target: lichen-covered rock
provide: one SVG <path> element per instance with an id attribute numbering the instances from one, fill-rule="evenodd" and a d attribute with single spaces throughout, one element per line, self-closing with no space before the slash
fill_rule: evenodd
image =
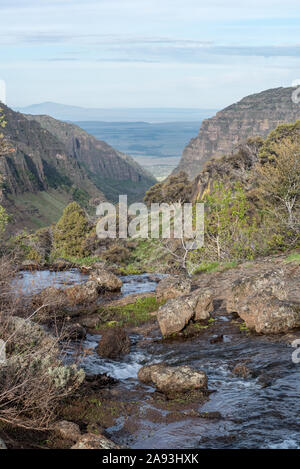
<path id="1" fill-rule="evenodd" d="M 282 269 L 278 269 L 262 273 L 261 275 L 255 276 L 244 276 L 234 282 L 232 288 L 227 292 L 226 305 L 227 313 L 236 312 L 238 313 L 242 306 L 247 303 L 248 299 L 254 295 L 263 293 L 264 292 L 268 292 L 281 300 L 286 299 L 286 291 L 284 277 L 284 273 Z"/>
<path id="2" fill-rule="evenodd" d="M 110 272 L 102 269 L 100 269 L 93 271 L 89 278 L 92 281 L 97 283 L 98 287 L 101 291 L 117 291 L 121 290 L 122 284 L 122 282 L 117 276 Z"/>
<path id="3" fill-rule="evenodd" d="M 208 319 L 213 309 L 213 298 L 211 292 L 207 290 L 202 292 L 200 289 L 188 295 L 169 300 L 166 304 L 160 307 L 157 314 L 157 318 L 163 336 L 167 337 L 184 329 L 192 319 L 196 321 Z"/>
<path id="4" fill-rule="evenodd" d="M 116 358 L 122 355 L 124 355 L 130 352 L 130 339 L 124 328 L 118 327 L 112 327 L 105 330 L 102 335 L 101 339 L 98 345 L 96 350 L 99 355 L 103 357 L 110 358 Z"/>
<path id="5" fill-rule="evenodd" d="M 246 300 L 248 302 L 240 306 L 238 312 L 239 316 L 244 320 L 246 325 L 250 330 L 254 330 L 258 333 L 271 334 L 283 333 L 295 328 L 300 327 L 300 303 L 296 303 L 280 300 L 272 294 L 266 292 L 266 293 L 254 295 Z"/>
<path id="6" fill-rule="evenodd" d="M 81 437 L 81 434 L 80 429 L 78 425 L 72 422 L 67 421 L 63 420 L 65 421 L 60 421 L 55 423 L 53 427 L 54 432 L 64 439 L 67 439 L 72 441 L 75 442 Z"/>
<path id="7" fill-rule="evenodd" d="M 89 434 L 82 435 L 77 442 L 71 449 L 94 449 L 98 450 L 103 449 L 121 449 L 120 447 L 110 440 L 105 437 L 106 436 L 100 435 L 91 434 L 87 433 Z"/>
<path id="8" fill-rule="evenodd" d="M 165 305 L 160 307 L 157 313 L 157 318 L 161 331 L 162 335 L 166 337 L 178 332 L 184 329 L 187 325 L 193 316 L 194 312 L 192 308 L 188 302 L 183 298 L 177 298 L 169 300 Z"/>
<path id="9" fill-rule="evenodd" d="M 161 392 L 165 394 L 170 398 L 171 398 L 179 394 L 184 394 L 188 392 L 197 390 L 202 391 L 206 391 L 208 382 L 206 374 L 202 370 L 197 370 L 189 366 L 180 366 L 172 367 L 168 366 L 163 363 L 148 365 L 141 368 L 138 373 L 138 377 L 140 381 L 146 384 L 153 384 Z"/>
<path id="10" fill-rule="evenodd" d="M 196 304 L 194 308 L 194 320 L 196 321 L 208 319 L 210 317 L 210 313 L 212 313 L 214 308 L 213 305 L 213 296 L 211 291 L 209 290 L 205 290 L 203 291 L 200 289 L 193 292 L 192 297 L 193 295 L 196 299 Z"/>
<path id="11" fill-rule="evenodd" d="M 171 299 L 179 297 L 185 295 L 189 294 L 191 290 L 191 281 L 187 278 L 178 276 L 174 277 L 167 277 L 161 280 L 158 284 L 156 290 L 156 294 L 158 301 Z"/>
<path id="12" fill-rule="evenodd" d="M 86 282 L 81 284 L 79 284 L 65 290 L 65 294 L 68 301 L 70 305 L 81 305 L 88 304 L 96 302 L 99 297 L 100 289 L 98 283 L 95 281 L 90 280 Z"/>
<path id="13" fill-rule="evenodd" d="M 265 272 L 257 276 L 246 276 L 234 282 L 232 287 L 227 294 L 226 304 L 226 308 L 229 313 L 236 312 L 245 321 L 246 325 L 249 329 L 254 330 L 258 333 L 269 334 L 273 334 L 285 332 L 300 326 L 300 281 L 297 275 L 295 269 L 275 269 L 271 271 Z M 293 291 L 291 296 L 290 282 L 293 284 Z"/>

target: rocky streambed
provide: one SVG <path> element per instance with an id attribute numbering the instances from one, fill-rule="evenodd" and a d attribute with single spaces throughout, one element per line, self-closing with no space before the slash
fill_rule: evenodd
<path id="1" fill-rule="evenodd" d="M 255 275 L 255 267 L 250 265 L 244 270 L 230 271 L 215 275 L 203 275 L 193 281 L 192 290 L 213 288 L 213 309 L 204 321 L 188 323 L 183 331 L 163 339 L 155 313 L 148 321 L 125 325 L 131 343 L 130 352 L 118 358 L 102 358 L 96 350 L 103 331 L 90 328 L 84 341 L 72 343 L 68 350 L 68 361 L 79 357 L 79 363 L 89 377 L 90 383 L 84 398 L 78 397 L 69 402 L 63 412 L 63 418 L 76 422 L 86 431 L 93 432 L 105 431 L 106 435 L 119 445 L 134 448 L 300 448 L 300 424 L 298 416 L 300 409 L 300 366 L 292 361 L 292 341 L 300 336 L 298 330 L 287 331 L 281 334 L 265 335 L 250 331 L 238 315 L 227 311 L 224 299 L 224 292 L 236 279 L 249 274 Z M 191 393 L 170 399 L 153 384 L 141 382 L 137 376 L 143 366 L 162 362 L 170 366 L 190 366 L 205 373 L 208 379 L 207 391 L 202 395 Z M 57 281 L 57 286 L 80 284 L 86 281 L 88 277 L 75 270 L 68 272 L 53 273 L 45 272 L 26 272 L 18 285 L 27 290 L 34 284 L 33 293 Z M 130 295 L 154 292 L 159 278 L 146 275 L 122 277 L 123 285 L 121 293 L 114 293 L 104 299 L 106 303 L 115 303 Z M 267 262 L 256 267 L 260 273 L 271 268 Z M 38 275 L 42 280 L 42 288 L 38 288 L 36 282 Z M 104 373 L 113 379 L 103 380 Z"/>

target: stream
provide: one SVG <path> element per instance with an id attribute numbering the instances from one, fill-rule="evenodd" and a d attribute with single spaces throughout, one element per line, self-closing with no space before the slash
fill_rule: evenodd
<path id="1" fill-rule="evenodd" d="M 102 359 L 94 352 L 84 357 L 80 363 L 88 375 L 105 373 L 120 380 L 118 387 L 136 398 L 134 392 L 141 387 L 137 379 L 137 372 L 143 365 L 163 361 L 171 365 L 189 365 L 205 371 L 209 381 L 209 389 L 214 391 L 203 405 L 198 405 L 201 412 L 220 412 L 223 417 L 218 420 L 213 420 L 184 416 L 179 421 L 167 422 L 162 419 L 152 420 L 147 418 L 151 409 L 165 417 L 167 410 L 159 410 L 151 398 L 154 389 L 146 386 L 138 395 L 140 410 L 137 429 L 131 433 L 126 430 L 124 417 L 117 418 L 114 425 L 106 430 L 112 439 L 122 445 L 133 448 L 173 449 L 180 448 L 272 448 L 292 449 L 300 448 L 300 365 L 292 362 L 291 355 L 294 349 L 289 345 L 267 337 L 243 333 L 224 315 L 217 316 L 212 327 L 203 331 L 196 338 L 169 342 L 150 339 L 146 346 L 140 346 L 138 341 L 144 337 L 137 334 L 131 334 L 131 353 L 119 360 Z M 86 281 L 88 277 L 75 270 L 67 272 L 23 272 L 17 286 L 27 293 L 36 292 L 50 285 L 62 287 Z M 154 291 L 157 283 L 145 274 L 122 277 L 123 285 L 120 297 L 134 293 Z M 239 378 L 232 373 L 233 366 L 241 362 L 246 364 L 254 373 L 254 377 L 247 379 Z M 95 349 L 100 339 L 100 335 L 88 335 L 83 344 L 84 348 Z M 211 339 L 219 334 L 223 334 L 223 341 L 211 344 Z"/>

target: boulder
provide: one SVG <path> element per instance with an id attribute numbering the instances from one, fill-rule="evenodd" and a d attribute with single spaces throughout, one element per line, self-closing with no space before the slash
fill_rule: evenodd
<path id="1" fill-rule="evenodd" d="M 246 304 L 241 304 L 238 311 L 239 316 L 244 320 L 246 325 L 250 330 L 254 330 L 258 333 L 267 334 L 273 334 L 284 333 L 295 328 L 300 327 L 300 303 L 284 301 L 279 299 L 268 292 L 254 295 L 248 299 Z"/>
<path id="2" fill-rule="evenodd" d="M 100 269 L 93 271 L 90 276 L 89 279 L 97 284 L 99 289 L 102 291 L 120 291 L 122 286 L 122 282 L 117 276 L 110 272 L 106 270 Z"/>
<path id="3" fill-rule="evenodd" d="M 112 327 L 105 330 L 102 335 L 101 339 L 98 345 L 96 350 L 98 354 L 102 357 L 109 358 L 117 358 L 130 352 L 130 339 L 124 328 L 118 327 Z"/>
<path id="4" fill-rule="evenodd" d="M 226 308 L 229 313 L 236 312 L 244 320 L 247 327 L 259 333 L 268 334 L 274 334 L 286 332 L 300 326 L 300 306 L 299 295 L 290 299 L 289 279 L 283 269 L 275 269 L 257 276 L 243 277 L 234 282 L 232 287 L 227 294 L 226 303 Z M 291 278 L 295 284 L 293 289 L 295 293 L 295 285 L 299 283 L 299 278 Z"/>
<path id="5" fill-rule="evenodd" d="M 177 276 L 171 277 L 171 276 L 165 278 L 159 282 L 156 288 L 156 294 L 158 301 L 167 300 L 179 297 L 185 295 L 189 294 L 191 290 L 191 281 L 187 278 Z"/>
<path id="6" fill-rule="evenodd" d="M 78 425 L 72 422 L 66 421 L 59 421 L 54 424 L 53 428 L 56 434 L 57 434 L 64 439 L 67 439 L 72 441 L 75 442 L 81 437 L 81 434 L 80 429 Z"/>
<path id="7" fill-rule="evenodd" d="M 268 292 L 281 300 L 286 299 L 286 293 L 284 277 L 284 273 L 282 269 L 278 269 L 262 273 L 263 274 L 256 276 L 245 276 L 240 278 L 234 282 L 231 289 L 227 292 L 226 301 L 226 308 L 229 313 L 235 312 L 238 313 L 242 306 L 244 306 L 253 295 L 260 294 L 264 292 Z"/>
<path id="8" fill-rule="evenodd" d="M 188 295 L 169 300 L 166 304 L 160 307 L 157 313 L 157 317 L 162 334 L 162 335 L 166 337 L 183 330 L 192 319 L 196 321 L 208 319 L 213 309 L 213 298 L 211 292 L 208 290 L 202 291 L 200 289 Z"/>
<path id="9" fill-rule="evenodd" d="M 65 294 L 70 305 L 80 305 L 93 303 L 97 301 L 99 297 L 100 289 L 98 283 L 95 281 L 90 280 L 86 282 L 81 284 L 79 284 L 65 290 Z"/>
<path id="10" fill-rule="evenodd" d="M 184 329 L 194 315 L 194 311 L 188 302 L 183 298 L 176 298 L 170 300 L 164 305 L 160 307 L 157 313 L 157 319 L 163 336 L 166 337 L 178 332 Z"/>
<path id="11" fill-rule="evenodd" d="M 77 442 L 71 449 L 81 449 L 79 450 L 88 449 L 94 449 L 98 450 L 103 449 L 121 449 L 120 447 L 113 442 L 102 435 L 98 435 L 87 433 L 89 434 L 82 435 Z"/>
<path id="12" fill-rule="evenodd" d="M 241 364 L 237 364 L 232 371 L 234 375 L 246 379 L 250 378 L 254 376 L 254 372 L 244 364 L 240 363 Z"/>
<path id="13" fill-rule="evenodd" d="M 157 390 L 165 394 L 170 398 L 174 397 L 179 394 L 184 394 L 188 392 L 197 390 L 202 391 L 206 391 L 208 382 L 206 374 L 202 370 L 197 370 L 189 366 L 182 366 L 170 367 L 163 363 L 148 365 L 141 368 L 138 373 L 138 377 L 140 381 L 146 384 L 154 384 Z"/>

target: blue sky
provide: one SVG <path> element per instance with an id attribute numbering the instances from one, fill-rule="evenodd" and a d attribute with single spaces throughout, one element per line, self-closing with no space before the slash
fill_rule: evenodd
<path id="1" fill-rule="evenodd" d="M 47 101 L 52 101 L 89 107 L 190 107 L 219 109 L 251 93 L 279 86 L 290 86 L 293 81 L 300 78 L 300 0 L 246 0 L 242 1 L 230 0 L 52 0 L 0 0 L 0 79 L 6 80 L 8 105 L 20 106 Z"/>

